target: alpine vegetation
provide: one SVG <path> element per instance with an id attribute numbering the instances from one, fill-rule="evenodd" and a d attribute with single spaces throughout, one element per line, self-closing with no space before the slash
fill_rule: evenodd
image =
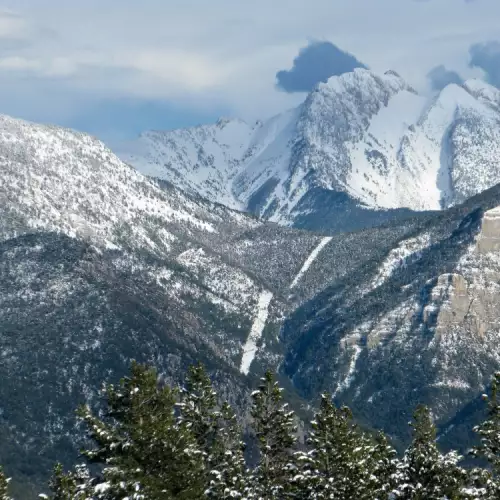
<path id="1" fill-rule="evenodd" d="M 41 493 L 40 498 L 56 500 L 72 500 L 241 499 L 255 500 L 262 499 L 451 500 L 466 499 L 489 500 L 498 499 L 500 494 L 500 404 L 498 400 L 499 372 L 493 378 L 491 396 L 483 396 L 488 402 L 488 417 L 474 429 L 481 442 L 470 454 L 488 466 L 464 468 L 460 463 L 464 458 L 454 451 L 443 454 L 436 445 L 436 429 L 429 409 L 421 404 L 415 411 L 411 426 L 413 434 L 412 442 L 402 456 L 398 456 L 385 434 L 364 431 L 354 423 L 349 407 L 336 407 L 329 394 L 322 394 L 319 407 L 303 438 L 297 431 L 300 421 L 284 400 L 284 392 L 271 372 L 267 371 L 251 396 L 250 418 L 245 434 L 256 451 L 252 458 L 248 452 L 237 417 L 227 402 L 221 402 L 203 365 L 192 366 L 182 389 L 164 384 L 155 369 L 133 362 L 130 374 L 115 385 L 105 384 L 103 388 L 104 411 L 97 413 L 85 405 L 76 412 L 88 435 L 88 445 L 81 453 L 83 461 L 66 473 L 60 463 L 55 466 L 50 484 L 51 496 Z M 8 480 L 0 470 L 0 500 L 9 500 Z"/>

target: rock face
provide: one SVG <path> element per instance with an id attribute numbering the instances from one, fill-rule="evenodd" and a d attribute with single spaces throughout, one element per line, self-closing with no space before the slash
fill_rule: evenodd
<path id="1" fill-rule="evenodd" d="M 405 210 L 438 210 L 452 206 L 500 182 L 500 94 L 498 90 L 478 80 L 471 80 L 460 86 L 451 83 L 431 101 L 419 95 L 396 73 L 376 74 L 368 70 L 358 69 L 318 85 L 301 106 L 262 123 L 246 124 L 238 120 L 223 120 L 214 125 L 174 131 L 145 133 L 122 154 L 124 159 L 145 173 L 166 179 L 190 192 L 196 192 L 213 200 L 248 211 L 281 224 L 328 231 L 350 230 L 373 226 L 408 214 Z"/>
<path id="2" fill-rule="evenodd" d="M 497 244 L 500 228 L 497 223 L 499 187 L 439 217 L 415 221 L 354 235 L 337 244 L 334 237 L 329 248 L 344 264 L 343 272 L 336 276 L 333 272 L 330 286 L 288 318 L 283 329 L 283 340 L 288 346 L 284 364 L 285 373 L 293 380 L 300 393 L 307 398 L 321 391 L 331 391 L 340 402 L 349 402 L 359 417 L 403 439 L 409 438 L 404 432 L 412 410 L 420 401 L 431 405 L 439 423 L 444 426 L 484 391 L 493 372 L 500 367 L 500 249 Z M 458 419 L 443 439 L 465 444 L 462 423 Z M 377 255 L 364 249 L 373 245 L 389 250 Z M 357 262 L 352 264 L 344 257 L 350 249 L 358 256 Z"/>
<path id="3" fill-rule="evenodd" d="M 500 208 L 497 208 L 487 211 L 484 215 L 482 223 L 481 232 L 478 239 L 477 246 L 479 253 L 483 254 L 487 254 L 492 252 L 496 252 L 500 250 Z"/>
<path id="4" fill-rule="evenodd" d="M 440 304 L 439 311 L 436 320 L 436 335 L 444 335 L 451 327 L 463 324 L 464 320 L 470 311 L 471 299 L 468 294 L 468 284 L 464 277 L 460 274 L 451 273 L 438 276 L 436 285 L 432 288 L 429 299 L 429 304 L 423 309 L 423 320 L 424 324 L 429 324 L 433 319 L 433 314 L 436 308 L 436 304 Z"/>

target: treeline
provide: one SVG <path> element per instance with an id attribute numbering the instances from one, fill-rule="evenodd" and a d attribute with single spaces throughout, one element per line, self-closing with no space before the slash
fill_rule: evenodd
<path id="1" fill-rule="evenodd" d="M 50 484 L 51 496 L 41 494 L 41 498 L 63 500 L 235 499 L 333 499 L 346 500 L 417 499 L 421 500 L 500 499 L 500 404 L 497 398 L 500 373 L 495 374 L 490 397 L 485 396 L 489 410 L 487 419 L 475 429 L 482 443 L 470 453 L 490 464 L 486 467 L 465 468 L 460 465 L 462 457 L 454 451 L 444 454 L 436 446 L 436 430 L 429 410 L 424 406 L 417 407 L 412 421 L 413 439 L 403 456 L 399 458 L 383 432 L 373 436 L 354 425 L 349 408 L 335 406 L 330 395 L 325 394 L 304 442 L 298 442 L 295 415 L 284 402 L 282 391 L 271 373 L 266 373 L 257 390 L 252 393 L 251 424 L 259 452 L 257 464 L 250 468 L 245 461 L 245 444 L 235 415 L 229 404 L 220 402 L 202 366 L 191 367 L 184 388 L 178 389 L 159 383 L 156 370 L 134 363 L 130 374 L 117 385 L 105 385 L 106 413 L 100 417 L 85 406 L 78 410 L 79 418 L 85 423 L 92 446 L 82 451 L 84 462 L 65 472 L 60 464 L 56 465 Z M 8 481 L 0 471 L 0 500 L 9 500 Z"/>

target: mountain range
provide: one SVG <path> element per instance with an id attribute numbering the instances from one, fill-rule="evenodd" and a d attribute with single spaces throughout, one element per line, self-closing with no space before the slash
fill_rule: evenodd
<path id="1" fill-rule="evenodd" d="M 268 366 L 277 371 L 293 405 L 306 411 L 324 390 L 332 393 L 337 403 L 349 403 L 360 422 L 386 431 L 397 441 L 408 441 L 407 422 L 417 402 L 430 404 L 441 431 L 441 442 L 469 447 L 471 424 L 480 408 L 477 401 L 500 363 L 498 302 L 500 298 L 500 190 L 496 161 L 499 91 L 476 80 L 449 86 L 431 101 L 419 95 L 394 72 L 378 76 L 366 70 L 357 70 L 319 85 L 299 108 L 254 126 L 233 120 L 187 130 L 145 133 L 121 159 L 97 139 L 75 131 L 0 116 L 0 377 L 9 383 L 0 385 L 0 461 L 17 480 L 42 485 L 55 461 L 72 462 L 82 441 L 73 410 L 82 402 L 98 406 L 101 381 L 116 381 L 127 372 L 131 359 L 154 364 L 164 378 L 177 383 L 191 363 L 203 361 L 222 395 L 239 407 L 244 420 L 250 392 L 257 378 Z"/>
<path id="2" fill-rule="evenodd" d="M 164 132 L 146 131 L 138 139 L 123 147 L 122 158 L 145 174 L 168 180 L 182 189 L 283 225 L 323 231 L 352 230 L 407 216 L 409 211 L 438 210 L 452 206 L 500 182 L 500 91 L 479 80 L 469 80 L 462 85 L 450 84 L 432 98 L 420 95 L 398 75 L 391 71 L 381 75 L 365 69 L 357 69 L 318 85 L 300 106 L 263 122 L 248 124 L 240 120 L 221 119 L 216 124 Z"/>

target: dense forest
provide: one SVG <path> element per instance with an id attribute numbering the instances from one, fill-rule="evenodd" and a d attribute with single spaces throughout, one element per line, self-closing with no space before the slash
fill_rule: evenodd
<path id="1" fill-rule="evenodd" d="M 52 494 L 40 493 L 41 498 L 57 500 L 73 500 L 224 499 L 349 499 L 355 500 L 408 499 L 430 500 L 485 499 L 500 499 L 500 402 L 498 398 L 500 372 L 495 375 L 491 385 L 491 395 L 483 395 L 489 410 L 486 420 L 474 429 L 478 436 L 478 445 L 469 452 L 478 463 L 466 468 L 461 464 L 464 458 L 454 451 L 443 453 L 438 449 L 431 411 L 425 406 L 416 407 L 412 423 L 413 440 L 402 456 L 398 456 L 385 434 L 366 431 L 355 425 L 348 407 L 335 407 L 329 394 L 322 394 L 320 406 L 305 432 L 298 432 L 298 419 L 285 402 L 283 392 L 272 373 L 267 372 L 252 395 L 249 430 L 242 431 L 235 413 L 228 403 L 220 401 L 202 365 L 191 367 L 184 388 L 174 388 L 162 382 L 155 369 L 133 362 L 130 375 L 116 384 L 102 387 L 106 410 L 95 413 L 86 405 L 78 409 L 77 416 L 88 432 L 88 447 L 82 451 L 82 461 L 67 472 L 57 463 L 48 488 Z M 0 472 L 0 500 L 11 500 L 8 478 Z M 250 440 L 257 453 L 247 453 L 245 441 Z"/>

